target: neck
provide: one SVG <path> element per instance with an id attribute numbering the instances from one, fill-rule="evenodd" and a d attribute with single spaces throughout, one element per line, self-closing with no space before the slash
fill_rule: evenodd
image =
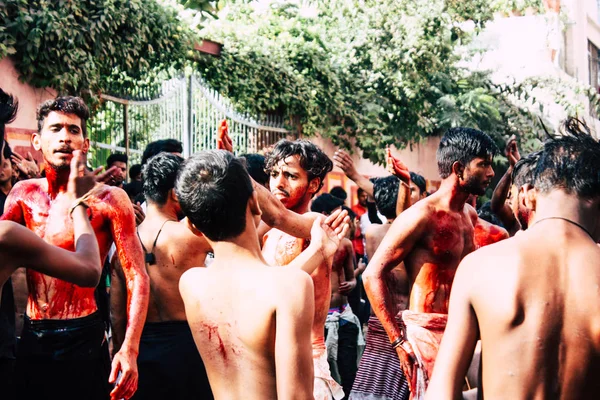
<path id="1" fill-rule="evenodd" d="M 158 218 L 176 221 L 178 221 L 178 216 L 176 211 L 174 207 L 170 207 L 168 202 L 164 205 L 159 205 L 155 203 L 149 202 L 147 204 L 147 212 L 146 214 L 147 218 Z"/>
<path id="2" fill-rule="evenodd" d="M 309 210 L 309 205 L 311 198 L 310 196 L 306 196 L 301 200 L 298 203 L 289 209 L 293 211 L 298 214 L 303 214 L 308 212 Z"/>
<path id="3" fill-rule="evenodd" d="M 236 237 L 228 239 L 224 241 L 214 242 L 210 241 L 216 261 L 222 260 L 231 266 L 238 266 L 242 267 L 247 264 L 249 260 L 254 259 L 266 264 L 262 254 L 255 225 L 253 219 L 247 217 L 246 224 L 246 228 L 244 232 Z"/>
<path id="4" fill-rule="evenodd" d="M 462 211 L 467 200 L 470 195 L 460 187 L 458 178 L 454 175 L 450 176 L 442 181 L 440 187 L 435 194 L 442 198 L 447 204 L 448 208 L 454 211 Z"/>
<path id="5" fill-rule="evenodd" d="M 48 184 L 48 191 L 49 195 L 53 198 L 59 193 L 66 192 L 67 188 L 68 180 L 70 172 L 70 168 L 60 169 L 62 170 L 57 170 L 52 167 L 45 168 L 46 173 L 46 177 Z"/>
<path id="6" fill-rule="evenodd" d="M 541 220 L 556 217 L 567 219 L 580 225 L 589 232 L 594 232 L 597 224 L 597 212 L 592 203 L 581 199 L 573 194 L 568 194 L 561 190 L 554 190 L 549 193 L 541 195 L 537 194 L 535 213 L 531 222 L 530 226 Z"/>
<path id="7" fill-rule="evenodd" d="M 8 180 L 4 182 L 0 182 L 0 191 L 1 191 L 6 195 L 8 195 L 12 188 L 12 183 L 11 179 L 8 179 Z"/>

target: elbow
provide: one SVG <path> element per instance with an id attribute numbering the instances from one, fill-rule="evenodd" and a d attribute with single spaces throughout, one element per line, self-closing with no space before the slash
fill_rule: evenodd
<path id="1" fill-rule="evenodd" d="M 75 283 L 79 286 L 83 287 L 94 288 L 98 286 L 102 273 L 102 264 L 95 262 L 89 262 L 82 270 L 83 272 L 80 278 L 80 282 Z"/>

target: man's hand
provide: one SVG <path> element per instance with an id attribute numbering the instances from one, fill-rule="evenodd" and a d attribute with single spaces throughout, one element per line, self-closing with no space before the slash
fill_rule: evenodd
<path id="1" fill-rule="evenodd" d="M 356 286 L 356 280 L 352 280 L 354 281 L 345 281 L 340 284 L 338 288 L 339 293 L 343 295 L 346 295 L 350 293 Z"/>
<path id="2" fill-rule="evenodd" d="M 75 198 L 80 198 L 90 191 L 96 184 L 96 177 L 87 171 L 86 164 L 86 156 L 81 150 L 74 150 L 71 162 L 69 179 L 67 187 L 67 193 Z"/>
<path id="3" fill-rule="evenodd" d="M 112 368 L 108 383 L 115 384 L 114 388 L 111 392 L 111 400 L 128 399 L 132 397 L 137 390 L 138 382 L 137 357 L 137 353 L 131 351 L 127 351 L 122 348 L 114 357 L 112 363 Z"/>
<path id="4" fill-rule="evenodd" d="M 386 168 L 389 173 L 398 177 L 399 179 L 408 184 L 410 183 L 410 173 L 407 167 L 398 159 L 392 156 L 389 146 L 386 150 Z"/>
<path id="5" fill-rule="evenodd" d="M 224 150 L 228 151 L 233 153 L 233 144 L 232 140 L 228 134 L 228 126 L 226 118 L 221 123 L 218 129 L 217 142 L 217 149 Z"/>
<path id="6" fill-rule="evenodd" d="M 139 202 L 135 203 L 133 203 L 133 207 L 135 215 L 136 222 L 136 226 L 138 226 L 143 222 L 145 218 L 145 214 Z"/>
<path id="7" fill-rule="evenodd" d="M 513 135 L 509 138 L 505 151 L 505 154 L 509 161 L 509 162 L 511 168 L 515 166 L 515 165 L 521 158 L 518 148 L 517 144 L 516 137 L 517 136 Z"/>
<path id="8" fill-rule="evenodd" d="M 103 166 L 99 166 L 101 167 L 96 168 L 92 173 L 98 183 L 110 184 L 114 183 L 114 180 L 113 173 L 117 171 L 118 168 L 115 165 L 104 172 L 101 171 L 105 168 Z"/>
<path id="9" fill-rule="evenodd" d="M 26 158 L 18 153 L 13 151 L 12 153 L 11 160 L 24 175 L 28 178 L 40 178 L 40 173 L 39 168 L 37 164 L 29 151 Z"/>
<path id="10" fill-rule="evenodd" d="M 355 181 L 358 175 L 358 173 L 356 169 L 353 161 L 349 154 L 345 151 L 339 148 L 335 153 L 333 157 L 334 165 L 343 170 L 346 176 L 352 180 Z"/>
<path id="11" fill-rule="evenodd" d="M 417 366 L 416 361 L 416 357 L 412 348 L 411 344 L 406 340 L 404 343 L 396 348 L 396 351 L 400 361 L 401 367 L 407 380 L 409 383 L 409 387 L 416 387 L 416 383 L 415 381 L 417 376 L 416 372 Z"/>
<path id="12" fill-rule="evenodd" d="M 341 241 L 346 235 L 349 228 L 349 218 L 346 211 L 337 210 L 325 219 L 321 217 L 317 218 L 314 222 L 311 231 L 311 245 L 319 245 L 325 258 L 327 259 L 333 256 L 339 247 Z"/>

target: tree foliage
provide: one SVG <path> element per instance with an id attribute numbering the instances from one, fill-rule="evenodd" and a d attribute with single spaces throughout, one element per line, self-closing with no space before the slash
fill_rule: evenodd
<path id="1" fill-rule="evenodd" d="M 391 144 L 402 147 L 431 135 L 438 135 L 449 127 L 461 125 L 477 127 L 494 135 L 500 141 L 514 133 L 521 133 L 526 145 L 534 148 L 541 126 L 532 108 L 525 107 L 518 100 L 526 90 L 525 86 L 494 85 L 487 72 L 473 72 L 461 66 L 467 54 L 464 49 L 474 35 L 503 7 L 515 7 L 516 1 L 488 1 L 484 0 L 415 2 L 410 0 L 323 0 L 310 3 L 294 1 L 236 5 L 222 10 L 219 20 L 208 23 L 200 35 L 224 43 L 222 58 L 201 58 L 198 68 L 213 86 L 234 100 L 242 109 L 254 113 L 277 113 L 285 116 L 292 127 L 301 126 L 303 134 L 321 134 L 346 147 L 357 145 L 374 161 L 383 161 L 385 146 Z M 539 8 L 542 1 L 529 0 L 520 2 L 523 7 Z"/>
<path id="2" fill-rule="evenodd" d="M 0 59 L 8 55 L 13 59 L 22 79 L 37 87 L 53 87 L 60 93 L 77 94 L 101 91 L 112 85 L 120 84 L 126 87 L 150 81 L 156 73 L 173 68 L 181 68 L 186 61 L 186 56 L 191 47 L 191 34 L 187 27 L 180 22 L 175 11 L 152 0 L 84 0 L 80 1 L 58 0 L 1 0 L 0 5 Z"/>

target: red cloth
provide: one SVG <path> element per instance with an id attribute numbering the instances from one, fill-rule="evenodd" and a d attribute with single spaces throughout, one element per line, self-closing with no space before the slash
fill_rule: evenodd
<path id="1" fill-rule="evenodd" d="M 365 255 L 365 249 L 363 239 L 363 235 L 360 229 L 360 225 L 356 223 L 355 236 L 352 240 L 353 247 L 356 254 Z M 356 215 L 358 219 L 364 214 L 368 211 L 366 207 L 364 207 L 357 203 L 351 209 Z"/>
<path id="2" fill-rule="evenodd" d="M 406 330 L 406 337 L 412 348 L 415 354 L 417 361 L 413 375 L 413 381 L 409 383 L 411 394 L 410 398 L 419 400 L 424 399 L 428 383 L 432 373 L 434 364 L 447 321 L 448 314 L 428 313 L 420 313 L 408 310 L 402 312 L 402 321 Z"/>

